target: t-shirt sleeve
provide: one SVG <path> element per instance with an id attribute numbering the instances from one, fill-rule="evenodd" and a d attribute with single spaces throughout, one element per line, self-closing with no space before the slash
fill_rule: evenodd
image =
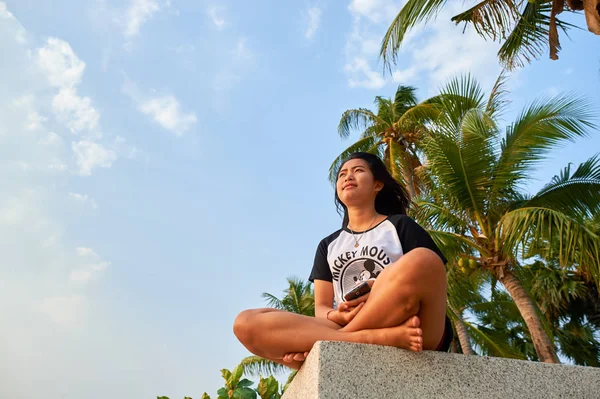
<path id="1" fill-rule="evenodd" d="M 445 265 L 448 261 L 435 243 L 427 231 L 408 216 L 402 214 L 399 218 L 396 224 L 398 234 L 402 247 L 404 253 L 407 253 L 413 249 L 421 247 L 430 249 L 439 255 Z"/>
<path id="2" fill-rule="evenodd" d="M 314 280 L 323 280 L 331 282 L 333 281 L 331 271 L 328 264 L 327 259 L 327 246 L 325 240 L 322 240 L 318 245 L 314 260 L 313 267 L 311 273 L 308 280 L 314 283 Z"/>

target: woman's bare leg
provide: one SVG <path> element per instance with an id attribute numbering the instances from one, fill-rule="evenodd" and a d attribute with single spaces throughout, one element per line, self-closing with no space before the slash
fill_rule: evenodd
<path id="1" fill-rule="evenodd" d="M 234 325 L 234 332 L 240 341 L 248 350 L 256 355 L 293 367 L 296 365 L 283 363 L 283 356 L 290 352 L 301 353 L 311 350 L 315 342 L 322 340 L 375 344 L 393 346 L 416 351 L 420 350 L 422 341 L 421 334 L 422 332 L 418 325 L 419 319 L 415 317 L 404 324 L 396 327 L 385 329 L 374 329 L 351 332 L 342 332 L 338 324 L 326 320 L 273 309 L 257 309 L 242 311 L 236 319 Z"/>
<path id="2" fill-rule="evenodd" d="M 272 309 L 260 309 L 243 311 L 236 319 L 234 325 L 234 333 L 245 347 L 256 355 L 282 363 L 284 355 L 291 353 L 302 353 L 310 351 L 316 341 L 323 340 L 389 345 L 411 350 L 435 349 L 443 336 L 446 306 L 446 279 L 444 266 L 437 254 L 425 248 L 417 248 L 404 255 L 400 260 L 389 266 L 379 275 L 372 288 L 368 301 L 352 321 L 343 328 L 331 321 Z M 296 366 L 291 363 L 286 365 Z"/>
<path id="3" fill-rule="evenodd" d="M 436 349 L 444 333 L 446 309 L 446 273 L 443 263 L 437 254 L 427 248 L 416 248 L 403 256 L 397 261 L 383 270 L 375 281 L 368 299 L 363 308 L 348 325 L 340 330 L 344 332 L 348 332 L 397 326 L 404 322 L 412 316 L 417 315 L 420 320 L 420 327 L 423 331 L 423 349 Z"/>

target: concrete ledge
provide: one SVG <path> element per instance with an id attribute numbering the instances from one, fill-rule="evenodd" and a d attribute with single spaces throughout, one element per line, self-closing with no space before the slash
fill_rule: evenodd
<path id="1" fill-rule="evenodd" d="M 285 399 L 380 398 L 524 398 L 600 398 L 600 368 L 549 364 L 500 358 L 470 356 L 427 351 L 416 353 L 390 347 L 321 341 L 316 343 L 301 369 L 283 397 Z"/>

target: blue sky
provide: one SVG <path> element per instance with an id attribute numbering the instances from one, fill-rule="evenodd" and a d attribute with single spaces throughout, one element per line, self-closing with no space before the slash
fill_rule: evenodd
<path id="1" fill-rule="evenodd" d="M 0 329 L 0 396 L 15 398 L 61 398 L 142 397 L 214 394 L 221 384 L 220 369 L 232 367 L 248 354 L 232 335 L 232 320 L 241 309 L 263 306 L 261 292 L 280 294 L 288 276 L 308 277 L 318 241 L 340 226 L 326 172 L 331 162 L 350 142 L 341 141 L 335 129 L 344 109 L 371 106 L 375 95 L 392 96 L 398 83 L 416 85 L 420 99 L 432 95 L 450 77 L 470 71 L 488 90 L 500 71 L 495 56 L 497 46 L 450 24 L 445 11 L 438 21 L 411 33 L 394 74 L 383 76 L 377 55 L 381 35 L 404 1 L 374 0 L 275 2 L 132 0 L 122 1 L 0 0 L 0 161 L 3 183 L 0 187 L 0 310 L 5 328 Z M 571 41 L 564 36 L 560 61 L 542 59 L 513 74 L 510 81 L 512 106 L 506 121 L 533 99 L 569 90 L 586 96 L 596 108 L 600 102 L 600 40 L 584 31 L 572 31 Z M 597 130 L 591 137 L 553 152 L 548 160 L 541 164 L 529 188 L 533 193 L 569 162 L 580 163 L 600 150 Z M 580 15 L 568 19 L 581 26 L 584 18 Z"/>

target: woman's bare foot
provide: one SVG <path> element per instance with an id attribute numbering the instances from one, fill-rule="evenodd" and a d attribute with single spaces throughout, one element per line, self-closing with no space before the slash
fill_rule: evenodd
<path id="1" fill-rule="evenodd" d="M 417 316 L 413 316 L 399 326 L 375 330 L 378 332 L 374 337 L 374 344 L 392 346 L 413 351 L 419 352 L 423 350 L 423 334 L 421 329 L 419 328 L 420 320 Z"/>
<path id="2" fill-rule="evenodd" d="M 412 351 L 419 352 L 423 350 L 423 343 L 422 330 L 419 328 L 420 320 L 417 316 L 413 316 L 404 323 L 395 327 L 372 330 L 366 330 L 370 334 L 375 333 L 375 335 L 370 335 L 369 343 L 380 345 L 392 346 Z M 303 362 L 310 352 L 292 352 L 284 355 L 282 359 L 285 363 L 290 363 L 294 361 Z"/>

